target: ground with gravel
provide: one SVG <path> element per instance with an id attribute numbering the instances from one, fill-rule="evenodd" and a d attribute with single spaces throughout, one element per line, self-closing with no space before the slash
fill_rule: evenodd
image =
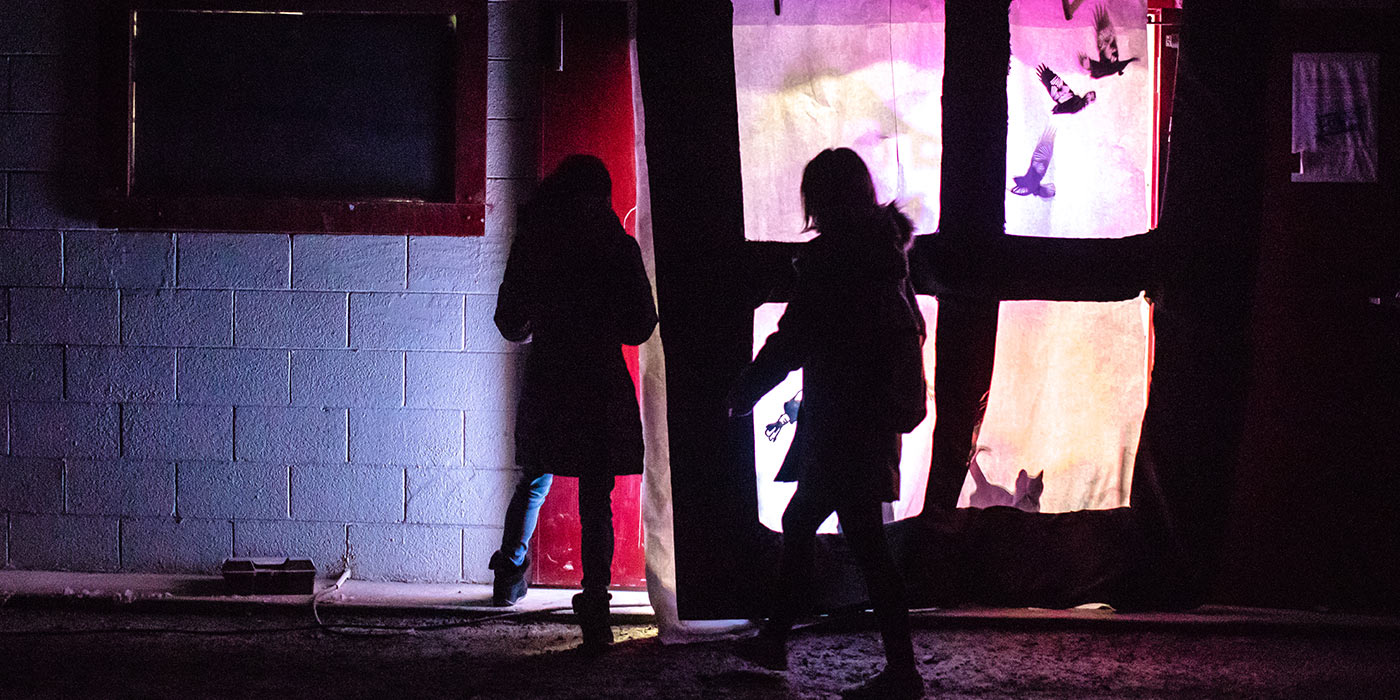
<path id="1" fill-rule="evenodd" d="M 877 639 L 859 623 L 821 625 L 805 629 L 793 639 L 790 672 L 767 672 L 735 658 L 729 641 L 662 645 L 652 625 L 617 627 L 618 645 L 602 658 L 585 659 L 572 651 L 578 640 L 576 627 L 556 622 L 501 620 L 465 624 L 451 618 L 361 617 L 340 620 L 357 624 L 419 627 L 414 631 L 317 627 L 314 620 L 284 614 L 202 615 L 0 608 L 0 697 L 7 698 L 701 698 L 826 698 L 878 669 L 881 661 Z M 1012 625 L 962 627 L 944 622 L 916 629 L 916 652 L 932 698 L 1400 698 L 1400 638 L 1372 631 L 1277 630 L 1247 634 L 1195 629 L 1017 629 Z"/>

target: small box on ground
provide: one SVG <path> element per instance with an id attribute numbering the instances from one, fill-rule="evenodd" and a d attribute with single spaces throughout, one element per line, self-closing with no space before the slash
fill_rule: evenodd
<path id="1" fill-rule="evenodd" d="M 276 594 L 312 594 L 314 590 L 315 567 L 310 559 L 238 557 L 226 559 L 222 566 L 222 574 L 229 593 L 237 595 Z"/>

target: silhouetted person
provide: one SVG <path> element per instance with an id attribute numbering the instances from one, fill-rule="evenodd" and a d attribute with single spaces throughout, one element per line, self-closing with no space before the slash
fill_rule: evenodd
<path id="1" fill-rule="evenodd" d="M 787 668 L 786 639 L 811 586 L 816 528 L 834 511 L 838 514 L 844 535 L 863 572 L 888 659 L 885 671 L 844 693 L 847 697 L 914 698 L 923 696 L 923 682 L 915 666 L 903 587 L 885 536 L 881 503 L 898 500 L 901 435 L 923 419 L 925 391 L 920 347 L 925 330 L 909 279 L 906 253 L 913 226 L 893 205 L 879 205 L 867 166 L 853 150 L 824 150 L 806 166 L 800 186 L 808 229 L 819 232 L 797 258 L 797 287 L 777 328 L 738 380 L 729 400 L 731 415 L 749 413 L 754 403 L 793 370 L 803 368 L 803 396 L 792 444 L 776 480 L 798 482 L 797 489 L 782 517 L 783 548 L 774 610 L 757 637 L 740 646 L 741 656 L 772 669 Z"/>
<path id="2" fill-rule="evenodd" d="M 494 322 L 509 341 L 529 343 L 515 425 L 516 462 L 524 471 L 507 509 L 501 548 L 490 559 L 495 574 L 494 599 L 499 606 L 513 604 L 527 591 L 528 544 L 553 475 L 578 477 L 583 589 L 573 600 L 586 651 L 600 651 L 611 643 L 608 590 L 614 542 L 610 496 L 615 476 L 643 472 L 643 438 L 635 389 L 619 346 L 641 344 L 651 335 L 658 318 L 637 243 L 625 233 L 611 206 L 611 180 L 603 163 L 593 156 L 571 155 L 541 183 L 537 194 L 522 212 L 500 288 Z"/>

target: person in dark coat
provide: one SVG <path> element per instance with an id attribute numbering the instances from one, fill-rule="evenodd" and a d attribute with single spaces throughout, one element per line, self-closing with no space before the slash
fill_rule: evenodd
<path id="1" fill-rule="evenodd" d="M 755 402 L 795 369 L 803 368 L 803 396 L 793 441 L 776 479 L 799 484 L 783 515 L 783 549 L 774 611 L 756 638 L 739 647 L 741 656 L 771 669 L 787 668 L 786 637 L 802 607 L 812 569 L 816 529 L 833 511 L 837 513 L 847 542 L 862 569 L 879 626 L 887 658 L 886 670 L 846 693 L 847 697 L 923 697 L 923 682 L 915 666 L 902 583 L 885 536 L 881 503 L 898 499 L 901 433 L 910 431 L 924 416 L 927 387 L 923 380 L 921 347 L 925 332 L 908 275 L 907 252 L 913 225 L 895 206 L 878 204 L 869 170 L 854 150 L 842 148 L 822 151 L 804 170 L 801 191 L 808 228 L 819 232 L 797 258 L 797 286 L 777 329 L 742 373 L 729 397 L 730 415 L 748 414 Z"/>
<path id="2" fill-rule="evenodd" d="M 529 344 L 515 424 L 516 462 L 524 471 L 507 510 L 501 548 L 491 557 L 497 604 L 512 604 L 525 594 L 529 540 L 553 475 L 578 477 L 583 589 L 572 602 L 583 629 L 584 649 L 600 650 L 612 641 L 608 611 L 613 535 L 610 496 L 616 476 L 643 472 L 643 439 L 636 391 L 619 346 L 641 344 L 651 336 L 658 317 L 637 242 L 625 233 L 611 206 L 611 180 L 603 163 L 593 156 L 571 155 L 541 183 L 537 194 L 522 212 L 518 232 L 512 244 L 498 298 L 494 321 L 506 340 Z"/>

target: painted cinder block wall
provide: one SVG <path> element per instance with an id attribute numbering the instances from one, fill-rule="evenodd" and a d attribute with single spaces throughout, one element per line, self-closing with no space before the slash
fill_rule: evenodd
<path id="1" fill-rule="evenodd" d="M 92 213 L 97 177 L 88 158 L 95 120 L 115 118 L 92 107 L 96 75 L 87 53 L 97 30 L 90 0 L 0 0 L 0 376 L 0 564 L 11 569 L 213 573 L 227 556 L 306 555 L 324 576 L 351 567 L 357 579 L 489 582 L 486 560 L 499 541 L 501 516 L 516 475 L 511 434 L 520 355 L 496 333 L 491 317 L 519 201 L 530 192 L 538 166 L 538 88 L 532 61 L 539 8 L 534 0 L 506 0 L 489 3 L 488 206 L 485 236 L 470 238 L 118 231 L 97 229 Z"/>

